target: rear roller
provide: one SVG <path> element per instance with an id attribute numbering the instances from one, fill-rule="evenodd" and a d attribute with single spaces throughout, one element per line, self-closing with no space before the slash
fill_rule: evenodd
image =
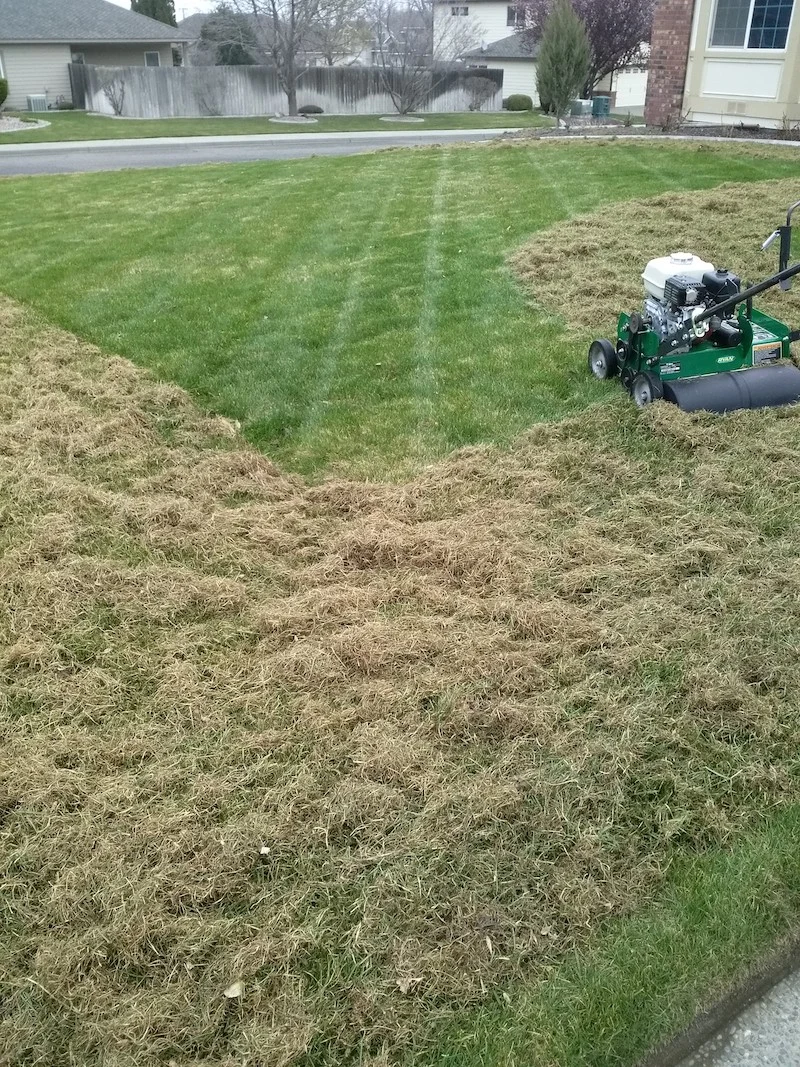
<path id="1" fill-rule="evenodd" d="M 702 410 L 718 413 L 730 412 L 735 410 L 782 406 L 800 401 L 800 369 L 790 364 L 781 364 L 768 367 L 755 368 L 663 383 L 664 398 L 687 412 Z"/>
<path id="2" fill-rule="evenodd" d="M 618 369 L 617 354 L 614 346 L 608 339 L 597 339 L 591 343 L 588 355 L 588 364 L 590 372 L 599 380 L 605 380 L 616 375 Z"/>

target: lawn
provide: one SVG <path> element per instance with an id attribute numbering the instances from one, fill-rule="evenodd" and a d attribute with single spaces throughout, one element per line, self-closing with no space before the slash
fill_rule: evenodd
<path id="1" fill-rule="evenodd" d="M 8 1064 L 330 1067 L 413 1063 L 417 1067 L 630 1067 L 650 1044 L 689 1018 L 696 1004 L 798 922 L 799 730 L 797 719 L 800 544 L 797 410 L 699 420 L 655 408 L 641 418 L 621 397 L 571 420 L 538 426 L 508 450 L 487 447 L 456 454 L 401 486 L 330 480 L 317 487 L 287 476 L 177 390 L 48 326 L 4 298 L 0 302 L 2 561 L 0 569 L 0 759 L 3 1006 L 0 1057 Z"/>
<path id="2" fill-rule="evenodd" d="M 584 373 L 583 361 L 565 339 L 557 303 L 544 310 L 525 305 L 505 258 L 525 237 L 573 214 L 628 197 L 743 180 L 794 174 L 797 160 L 791 154 L 737 153 L 732 149 L 619 143 L 428 149 L 299 162 L 8 181 L 0 213 L 4 236 L 0 289 L 39 308 L 54 321 L 181 384 L 213 409 L 241 422 L 247 437 L 288 469 L 315 476 L 335 468 L 364 476 L 402 475 L 463 445 L 489 440 L 506 441 L 535 421 L 566 416 L 609 394 Z"/>
<path id="3" fill-rule="evenodd" d="M 800 797 L 797 634 L 800 562 L 797 409 L 694 419 L 659 405 L 640 416 L 618 390 L 595 383 L 584 369 L 584 338 L 636 290 L 645 250 L 692 237 L 760 274 L 758 244 L 792 190 L 797 158 L 781 150 L 613 143 L 431 149 L 288 163 L 4 181 L 1 301 L 0 745 L 3 1010 L 0 1058 L 15 1063 L 115 1064 L 474 1067 L 630 1067 L 652 1044 L 688 1020 L 698 1003 L 798 923 L 800 889 L 796 860 Z"/>
<path id="4" fill-rule="evenodd" d="M 266 117 L 244 118 L 202 118 L 150 120 L 118 119 L 77 111 L 48 112 L 46 119 L 51 125 L 45 128 L 0 134 L 0 144 L 15 143 L 154 137 L 210 136 L 266 134 L 315 133 L 417 130 L 432 129 L 436 130 L 514 128 L 531 128 L 551 125 L 552 121 L 539 112 L 506 112 L 445 113 L 420 116 L 424 121 L 411 125 L 395 125 L 380 121 L 380 116 L 321 116 L 316 123 L 301 126 L 271 122 Z M 13 113 L 16 117 L 31 118 L 40 117 L 31 113 Z"/>

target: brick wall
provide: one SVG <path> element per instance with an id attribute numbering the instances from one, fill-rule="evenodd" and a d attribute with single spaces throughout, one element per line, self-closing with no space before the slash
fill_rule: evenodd
<path id="1" fill-rule="evenodd" d="M 693 14 L 695 0 L 659 0 L 655 13 L 651 45 L 647 91 L 644 116 L 647 124 L 660 126 L 679 117 L 682 109 Z"/>

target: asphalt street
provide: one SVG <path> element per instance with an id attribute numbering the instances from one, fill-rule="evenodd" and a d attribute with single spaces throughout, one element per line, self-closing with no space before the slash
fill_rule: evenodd
<path id="1" fill-rule="evenodd" d="M 139 168 L 280 160 L 308 157 L 314 155 L 347 155 L 394 147 L 405 147 L 492 139 L 508 131 L 501 129 L 484 130 L 420 131 L 379 131 L 362 134 L 300 134 L 105 140 L 0 145 L 0 176 L 74 173 Z"/>

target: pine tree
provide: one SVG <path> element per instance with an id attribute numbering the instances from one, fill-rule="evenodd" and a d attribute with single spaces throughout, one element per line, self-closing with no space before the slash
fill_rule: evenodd
<path id="1" fill-rule="evenodd" d="M 201 29 L 200 39 L 207 51 L 214 56 L 215 65 L 239 65 L 254 64 L 258 62 L 259 49 L 254 31 L 247 16 L 230 7 L 224 3 L 220 3 L 204 22 Z"/>
<path id="2" fill-rule="evenodd" d="M 131 10 L 137 13 L 148 16 L 156 20 L 172 26 L 177 26 L 175 11 L 174 0 L 131 0 Z"/>
<path id="3" fill-rule="evenodd" d="M 591 63 L 591 51 L 586 27 L 573 8 L 570 0 L 557 0 L 545 23 L 537 57 L 537 86 L 540 102 L 555 114 L 557 121 L 566 113 L 572 101 L 579 93 L 586 81 Z"/>

